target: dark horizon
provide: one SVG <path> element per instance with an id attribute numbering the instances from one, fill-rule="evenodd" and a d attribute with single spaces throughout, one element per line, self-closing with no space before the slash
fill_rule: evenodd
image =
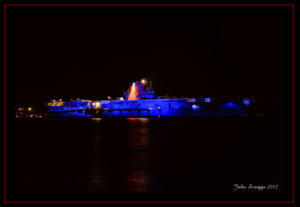
<path id="1" fill-rule="evenodd" d="M 171 13 L 166 9 L 157 13 L 149 11 L 132 14 L 117 14 L 106 12 L 106 14 L 64 15 L 21 15 L 16 17 L 16 104 L 24 104 L 39 103 L 53 99 L 85 98 L 98 99 L 106 99 L 108 95 L 114 98 L 122 96 L 132 82 L 144 78 L 152 79 L 153 88 L 158 95 L 167 95 L 173 97 L 216 97 L 253 96 L 267 101 L 279 103 L 284 98 L 285 55 L 285 38 L 284 28 L 286 27 L 283 16 L 243 15 L 203 14 L 195 12 Z"/>

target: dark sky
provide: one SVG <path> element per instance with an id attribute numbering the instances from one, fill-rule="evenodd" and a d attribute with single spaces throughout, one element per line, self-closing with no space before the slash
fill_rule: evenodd
<path id="1" fill-rule="evenodd" d="M 39 102 L 51 99 L 66 98 L 93 98 L 120 97 L 132 81 L 138 80 L 145 77 L 151 79 L 155 90 L 157 94 L 181 97 L 247 96 L 264 96 L 274 99 L 282 98 L 284 83 L 284 31 L 285 27 L 283 17 L 279 16 L 198 14 L 152 14 L 124 15 L 120 14 L 93 15 L 19 15 L 16 19 L 16 102 L 22 104 Z"/>

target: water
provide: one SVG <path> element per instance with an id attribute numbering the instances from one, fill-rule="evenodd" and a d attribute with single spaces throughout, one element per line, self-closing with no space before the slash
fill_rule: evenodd
<path id="1" fill-rule="evenodd" d="M 166 119 L 130 118 L 124 119 L 79 118 L 21 119 L 17 120 L 17 184 L 17 191 L 22 192 L 158 192 L 162 191 L 171 192 L 232 192 L 234 183 L 275 184 L 280 185 L 280 190 L 284 190 L 283 166 L 284 154 L 283 148 L 284 142 L 284 130 L 280 120 L 275 119 L 235 117 L 208 117 L 204 118 L 182 118 Z"/>

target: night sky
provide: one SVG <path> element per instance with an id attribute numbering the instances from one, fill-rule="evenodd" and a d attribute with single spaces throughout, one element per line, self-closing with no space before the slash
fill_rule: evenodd
<path id="1" fill-rule="evenodd" d="M 106 99 L 108 95 L 114 98 L 123 96 L 123 92 L 128 89 L 130 83 L 141 78 L 147 78 L 152 80 L 154 90 L 159 95 L 168 95 L 172 97 L 203 97 L 246 96 L 265 97 L 269 100 L 279 100 L 283 98 L 284 88 L 284 72 L 285 68 L 284 49 L 286 43 L 284 37 L 285 24 L 283 16 L 239 15 L 193 12 L 175 12 L 169 13 L 165 10 L 161 9 L 159 13 L 154 12 L 149 8 L 146 13 L 140 12 L 136 14 L 114 12 L 102 14 L 40 15 L 19 15 L 16 19 L 16 104 L 40 103 L 52 99 L 86 98 L 95 99 Z"/>

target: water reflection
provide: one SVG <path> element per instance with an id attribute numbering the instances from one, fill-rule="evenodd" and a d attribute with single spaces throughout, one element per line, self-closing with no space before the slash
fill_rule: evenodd
<path id="1" fill-rule="evenodd" d="M 97 192 L 101 191 L 105 191 L 105 185 L 104 185 L 106 182 L 104 174 L 102 171 L 103 165 L 102 153 L 101 149 L 102 143 L 101 133 L 102 127 L 101 118 L 92 118 L 92 121 L 94 125 L 94 135 L 92 141 L 92 148 L 93 146 L 91 153 L 91 174 L 88 178 L 89 188 L 93 191 L 97 191 Z"/>
<path id="2" fill-rule="evenodd" d="M 128 169 L 128 191 L 139 192 L 143 192 L 150 191 L 150 181 L 149 183 L 150 175 L 149 176 L 150 168 L 150 159 L 151 157 L 150 148 L 149 125 L 148 127 L 149 121 L 147 118 L 128 118 L 130 123 L 129 132 L 129 140 L 128 144 L 129 146 Z"/>
<path id="3" fill-rule="evenodd" d="M 91 118 L 92 120 L 96 122 L 99 122 L 103 119 L 101 118 Z"/>

